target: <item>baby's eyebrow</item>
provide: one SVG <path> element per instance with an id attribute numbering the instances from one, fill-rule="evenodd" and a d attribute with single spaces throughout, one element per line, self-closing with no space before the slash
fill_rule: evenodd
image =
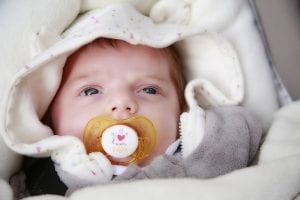
<path id="1" fill-rule="evenodd" d="M 99 74 L 99 72 L 91 72 L 89 73 L 83 73 L 75 75 L 68 80 L 71 82 L 76 82 L 89 79 L 93 77 L 93 76 L 97 74 L 97 78 L 101 78 L 101 76 L 106 77 L 103 75 Z"/>
<path id="2" fill-rule="evenodd" d="M 70 86 L 68 87 L 77 87 L 87 82 L 89 81 L 87 80 L 89 80 L 91 76 L 87 74 L 77 74 L 77 75 L 69 77 L 68 80 L 66 80 L 65 84 L 68 85 Z"/>
<path id="3" fill-rule="evenodd" d="M 70 83 L 74 83 L 82 81 L 87 79 L 90 77 L 87 75 L 77 75 L 79 76 L 74 76 L 69 79 L 68 82 Z"/>
<path id="4" fill-rule="evenodd" d="M 150 75 L 145 77 L 151 79 L 155 80 L 166 83 L 166 82 L 170 82 L 172 80 L 170 79 L 166 79 L 165 77 L 161 77 L 156 75 Z"/>
<path id="5" fill-rule="evenodd" d="M 145 75 L 147 76 L 142 76 L 136 80 L 141 81 L 155 81 L 163 83 L 169 82 L 167 80 L 163 78 L 156 75 Z"/>

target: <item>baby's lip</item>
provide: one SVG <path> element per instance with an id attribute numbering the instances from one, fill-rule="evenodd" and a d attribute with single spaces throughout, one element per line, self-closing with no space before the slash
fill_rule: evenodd
<path id="1" fill-rule="evenodd" d="M 128 111 L 121 111 L 123 112 L 113 113 L 111 117 L 111 118 L 117 120 L 124 120 L 129 119 L 133 117 Z"/>

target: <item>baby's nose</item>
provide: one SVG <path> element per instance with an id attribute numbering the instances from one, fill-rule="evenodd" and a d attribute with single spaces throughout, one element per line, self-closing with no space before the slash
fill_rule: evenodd
<path id="1" fill-rule="evenodd" d="M 114 119 L 120 120 L 129 118 L 130 116 L 136 113 L 137 109 L 137 104 L 133 97 L 124 94 L 121 96 L 112 97 L 111 102 L 109 102 L 108 111 Z"/>

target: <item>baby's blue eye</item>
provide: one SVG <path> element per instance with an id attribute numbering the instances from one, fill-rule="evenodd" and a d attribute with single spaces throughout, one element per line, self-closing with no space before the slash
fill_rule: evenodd
<path id="1" fill-rule="evenodd" d="M 87 88 L 83 90 L 80 94 L 80 96 L 89 96 L 94 95 L 99 93 L 99 90 L 94 88 Z"/>
<path id="2" fill-rule="evenodd" d="M 149 94 L 154 95 L 158 93 L 157 90 L 157 89 L 150 87 L 145 87 L 147 88 L 143 88 L 142 91 L 145 93 Z"/>

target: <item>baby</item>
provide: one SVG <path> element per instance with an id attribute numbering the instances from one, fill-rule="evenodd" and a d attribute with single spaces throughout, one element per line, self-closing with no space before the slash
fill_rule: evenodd
<path id="1" fill-rule="evenodd" d="M 120 40 L 99 38 L 75 51 L 66 61 L 60 86 L 46 116 L 50 118 L 50 125 L 56 135 L 68 135 L 75 136 L 87 144 L 86 133 L 88 124 L 99 118 L 114 122 L 108 126 L 127 123 L 141 118 L 154 130 L 139 130 L 141 125 L 136 126 L 138 135 L 142 135 L 145 131 L 156 136 L 153 147 L 148 153 L 142 152 L 149 147 L 144 142 L 150 139 L 139 138 L 136 146 L 145 145 L 136 151 L 141 151 L 141 157 L 129 155 L 122 158 L 109 154 L 102 146 L 95 150 L 100 151 L 108 157 L 112 164 L 123 164 L 122 170 L 116 170 L 113 182 L 134 179 L 183 177 L 209 178 L 224 174 L 236 169 L 250 165 L 258 149 L 261 134 L 261 130 L 256 120 L 252 118 L 250 114 L 240 107 L 226 107 L 207 111 L 205 117 L 205 135 L 201 143 L 189 157 L 182 158 L 178 144 L 179 132 L 178 124 L 180 115 L 185 109 L 184 93 L 185 83 L 183 68 L 176 50 L 172 47 L 158 49 L 142 45 L 133 45 Z M 59 179 L 52 165 L 52 160 L 40 160 L 26 171 L 28 191 L 32 195 L 47 193 L 64 194 L 67 188 Z M 125 135 L 120 135 L 119 140 L 123 141 Z M 98 125 L 101 127 L 104 122 L 100 120 Z M 99 135 L 94 140 L 99 143 Z M 40 169 L 37 173 L 34 169 Z"/>
<path id="2" fill-rule="evenodd" d="M 182 68 L 175 50 L 171 48 L 156 49 L 140 45 L 131 45 L 123 41 L 107 39 L 98 39 L 93 42 L 81 48 L 69 57 L 64 69 L 63 80 L 50 109 L 52 125 L 55 133 L 59 135 L 73 135 L 83 140 L 83 131 L 89 120 L 96 116 L 108 116 L 116 120 L 121 120 L 128 119 L 134 116 L 144 116 L 150 120 L 155 128 L 157 137 L 157 143 L 154 150 L 151 155 L 144 160 L 141 165 L 147 164 L 156 156 L 164 153 L 168 146 L 176 140 L 178 135 L 178 120 L 184 104 L 183 91 L 185 82 L 183 77 Z"/>
<path id="3" fill-rule="evenodd" d="M 174 47 L 157 49 L 141 45 L 132 45 L 126 42 L 119 40 L 100 38 L 82 47 L 69 56 L 64 66 L 62 81 L 55 97 L 45 117 L 52 128 L 54 133 L 58 135 L 71 135 L 83 140 L 85 126 L 91 119 L 97 116 L 108 116 L 113 120 L 120 121 L 142 116 L 150 121 L 154 128 L 155 132 L 156 143 L 154 149 L 143 159 L 139 161 L 139 166 L 144 166 L 148 164 L 157 156 L 165 153 L 169 146 L 175 142 L 178 138 L 178 124 L 179 116 L 185 105 L 184 96 L 185 79 L 179 56 Z M 50 160 L 38 159 L 40 160 L 32 166 L 30 162 L 29 170 L 27 170 L 27 185 L 31 188 L 28 188 L 31 194 L 52 193 L 56 193 L 63 194 L 66 188 L 59 179 L 56 174 Z M 127 168 L 116 168 L 116 175 L 121 173 Z M 177 150 L 178 145 L 172 145 L 175 146 L 173 152 Z"/>

